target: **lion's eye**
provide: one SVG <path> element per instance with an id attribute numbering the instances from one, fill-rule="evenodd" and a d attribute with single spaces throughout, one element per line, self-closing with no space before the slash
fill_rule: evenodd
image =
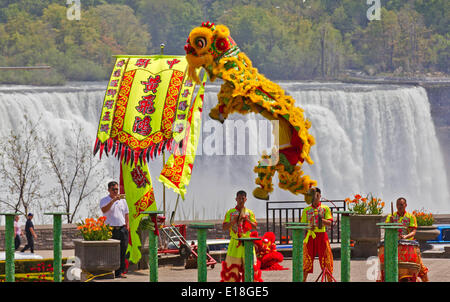
<path id="1" fill-rule="evenodd" d="M 206 47 L 207 43 L 207 42 L 206 38 L 202 37 L 200 37 L 195 39 L 195 44 L 198 48 L 202 48 Z"/>

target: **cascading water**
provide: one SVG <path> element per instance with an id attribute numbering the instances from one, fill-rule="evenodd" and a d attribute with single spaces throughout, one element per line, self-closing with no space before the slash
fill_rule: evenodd
<path id="1" fill-rule="evenodd" d="M 372 193 L 388 203 L 403 195 L 408 201 L 408 210 L 424 208 L 445 214 L 449 207 L 449 189 L 443 159 L 430 113 L 430 106 L 424 88 L 386 85 L 357 85 L 330 83 L 311 83 L 285 82 L 280 84 L 296 101 L 298 106 L 305 110 L 305 115 L 312 123 L 311 132 L 317 141 L 311 150 L 311 156 L 315 163 L 311 167 L 306 163 L 302 166 L 306 174 L 317 180 L 323 196 L 329 199 L 343 199 L 357 193 Z M 265 217 L 265 202 L 252 198 L 251 193 L 255 186 L 253 169 L 259 159 L 260 155 L 248 155 L 250 143 L 256 134 L 251 129 L 245 142 L 239 141 L 237 135 L 233 135 L 233 127 L 241 127 L 232 120 L 265 121 L 262 117 L 251 114 L 245 116 L 234 114 L 230 116 L 230 122 L 221 124 L 208 118 L 209 111 L 217 102 L 218 84 L 207 83 L 203 119 L 203 128 L 190 185 L 184 202 L 180 202 L 176 219 L 221 219 L 227 209 L 233 207 L 236 190 L 245 189 L 248 194 L 247 206 L 255 211 L 257 217 Z M 82 126 L 94 142 L 106 83 L 71 83 L 63 87 L 0 86 L 0 134 L 6 134 L 23 120 L 24 113 L 36 120 L 40 117 L 41 129 L 53 133 L 63 149 L 72 147 L 65 142 L 65 136 L 74 122 Z M 163 161 L 159 158 L 149 164 L 158 207 L 162 209 L 162 185 L 158 180 Z M 117 159 L 104 157 L 101 164 L 106 172 L 105 186 L 110 179 L 119 177 Z M 270 200 L 303 200 L 303 196 L 295 196 L 278 188 L 277 173 L 274 177 L 274 190 Z M 170 213 L 175 205 L 176 196 L 170 189 L 166 189 L 166 210 Z M 106 188 L 100 187 L 97 195 L 89 202 L 95 204 L 98 198 L 106 193 Z M 239 142 L 246 145 L 247 155 L 237 152 Z M 81 212 L 80 216 L 85 217 L 94 213 Z M 235 146 L 227 153 L 230 144 Z"/>

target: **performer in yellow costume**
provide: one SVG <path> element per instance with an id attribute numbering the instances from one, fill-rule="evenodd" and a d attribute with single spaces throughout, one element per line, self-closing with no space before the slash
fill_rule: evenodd
<path id="1" fill-rule="evenodd" d="M 416 217 L 412 214 L 406 211 L 407 203 L 405 198 L 399 197 L 396 202 L 397 212 L 388 215 L 385 222 L 396 223 L 400 223 L 405 227 L 400 229 L 399 230 L 399 239 L 408 240 L 414 240 L 416 232 L 417 226 L 417 222 Z M 420 270 L 418 276 L 421 280 L 425 282 L 429 281 L 427 273 L 428 273 L 428 268 L 423 264 L 420 253 L 420 250 L 417 250 L 417 258 L 420 265 Z"/>
<path id="2" fill-rule="evenodd" d="M 256 229 L 257 223 L 253 211 L 245 207 L 245 203 L 247 199 L 245 191 L 238 191 L 236 195 L 237 206 L 227 211 L 223 224 L 223 230 L 229 230 L 230 236 L 230 240 L 225 261 L 222 262 L 221 281 L 224 282 L 237 282 L 244 281 L 244 267 L 245 253 L 244 244 L 237 238 L 249 238 L 252 229 Z M 254 281 L 263 281 L 260 279 L 261 273 L 259 266 L 254 266 Z M 254 255 L 253 259 L 257 260 L 254 248 L 253 251 Z"/>
<path id="3" fill-rule="evenodd" d="M 218 77 L 224 80 L 218 95 L 218 103 L 210 112 L 210 117 L 223 122 L 229 114 L 237 112 L 242 114 L 253 113 L 261 114 L 269 120 L 279 122 L 279 146 L 275 153 L 279 152 L 279 156 L 264 155 L 254 170 L 258 176 L 255 182 L 259 186 L 252 192 L 257 199 L 269 200 L 269 193 L 273 191 L 272 180 L 274 173 L 278 172 L 280 188 L 287 190 L 295 194 L 306 194 L 309 188 L 317 185 L 316 181 L 310 179 L 308 175 L 304 175 L 301 166 L 304 161 L 314 164 L 309 155 L 310 148 L 315 142 L 313 136 L 308 133 L 311 123 L 304 118 L 303 110 L 295 106 L 295 100 L 284 93 L 280 86 L 267 79 L 254 68 L 250 60 L 239 48 L 231 37 L 229 30 L 226 26 L 207 22 L 192 30 L 185 46 L 186 56 L 189 66 L 189 73 L 191 78 L 198 82 L 200 81 L 196 72 L 197 68 L 203 67 L 207 72 L 212 82 Z"/>

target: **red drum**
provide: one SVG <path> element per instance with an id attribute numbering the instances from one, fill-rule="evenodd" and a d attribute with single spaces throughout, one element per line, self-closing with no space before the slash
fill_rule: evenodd
<path id="1" fill-rule="evenodd" d="M 420 250 L 418 241 L 412 240 L 398 240 L 398 269 L 399 281 L 415 281 L 417 277 L 420 270 L 421 266 Z M 384 281 L 384 241 L 379 243 L 378 254 L 380 260 L 380 264 L 381 274 L 382 281 Z"/>

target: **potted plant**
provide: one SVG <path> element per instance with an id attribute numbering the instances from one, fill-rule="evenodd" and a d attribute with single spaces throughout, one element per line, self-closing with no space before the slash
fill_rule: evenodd
<path id="1" fill-rule="evenodd" d="M 434 218 L 432 213 L 428 213 L 423 209 L 421 210 L 415 210 L 411 213 L 416 217 L 417 224 L 417 228 L 415 238 L 419 243 L 421 251 L 433 248 L 427 241 L 436 239 L 439 236 L 440 232 L 434 224 Z"/>
<path id="2" fill-rule="evenodd" d="M 137 229 L 137 232 L 139 236 L 141 242 L 140 251 L 141 253 L 141 257 L 138 263 L 138 269 L 148 269 L 149 267 L 148 260 L 149 262 L 149 231 L 153 231 L 154 229 L 154 225 L 149 216 L 142 218 Z"/>
<path id="3" fill-rule="evenodd" d="M 102 216 L 96 220 L 92 218 L 87 218 L 83 223 L 79 223 L 77 228 L 81 233 L 83 239 L 74 239 L 75 249 L 75 256 L 79 258 L 80 262 L 80 268 L 84 271 L 95 275 L 104 274 L 108 272 L 112 272 L 120 267 L 120 240 L 111 239 L 112 235 L 112 229 L 109 225 L 105 224 L 106 217 Z"/>
<path id="4" fill-rule="evenodd" d="M 349 211 L 355 212 L 350 217 L 350 224 L 351 240 L 356 241 L 352 253 L 353 257 L 360 258 L 365 258 L 377 255 L 377 246 L 380 241 L 381 233 L 380 227 L 375 224 L 382 222 L 382 214 L 385 203 L 379 198 L 372 196 L 372 194 L 363 197 L 359 194 L 356 194 L 353 199 L 347 198 L 346 201 Z"/>

